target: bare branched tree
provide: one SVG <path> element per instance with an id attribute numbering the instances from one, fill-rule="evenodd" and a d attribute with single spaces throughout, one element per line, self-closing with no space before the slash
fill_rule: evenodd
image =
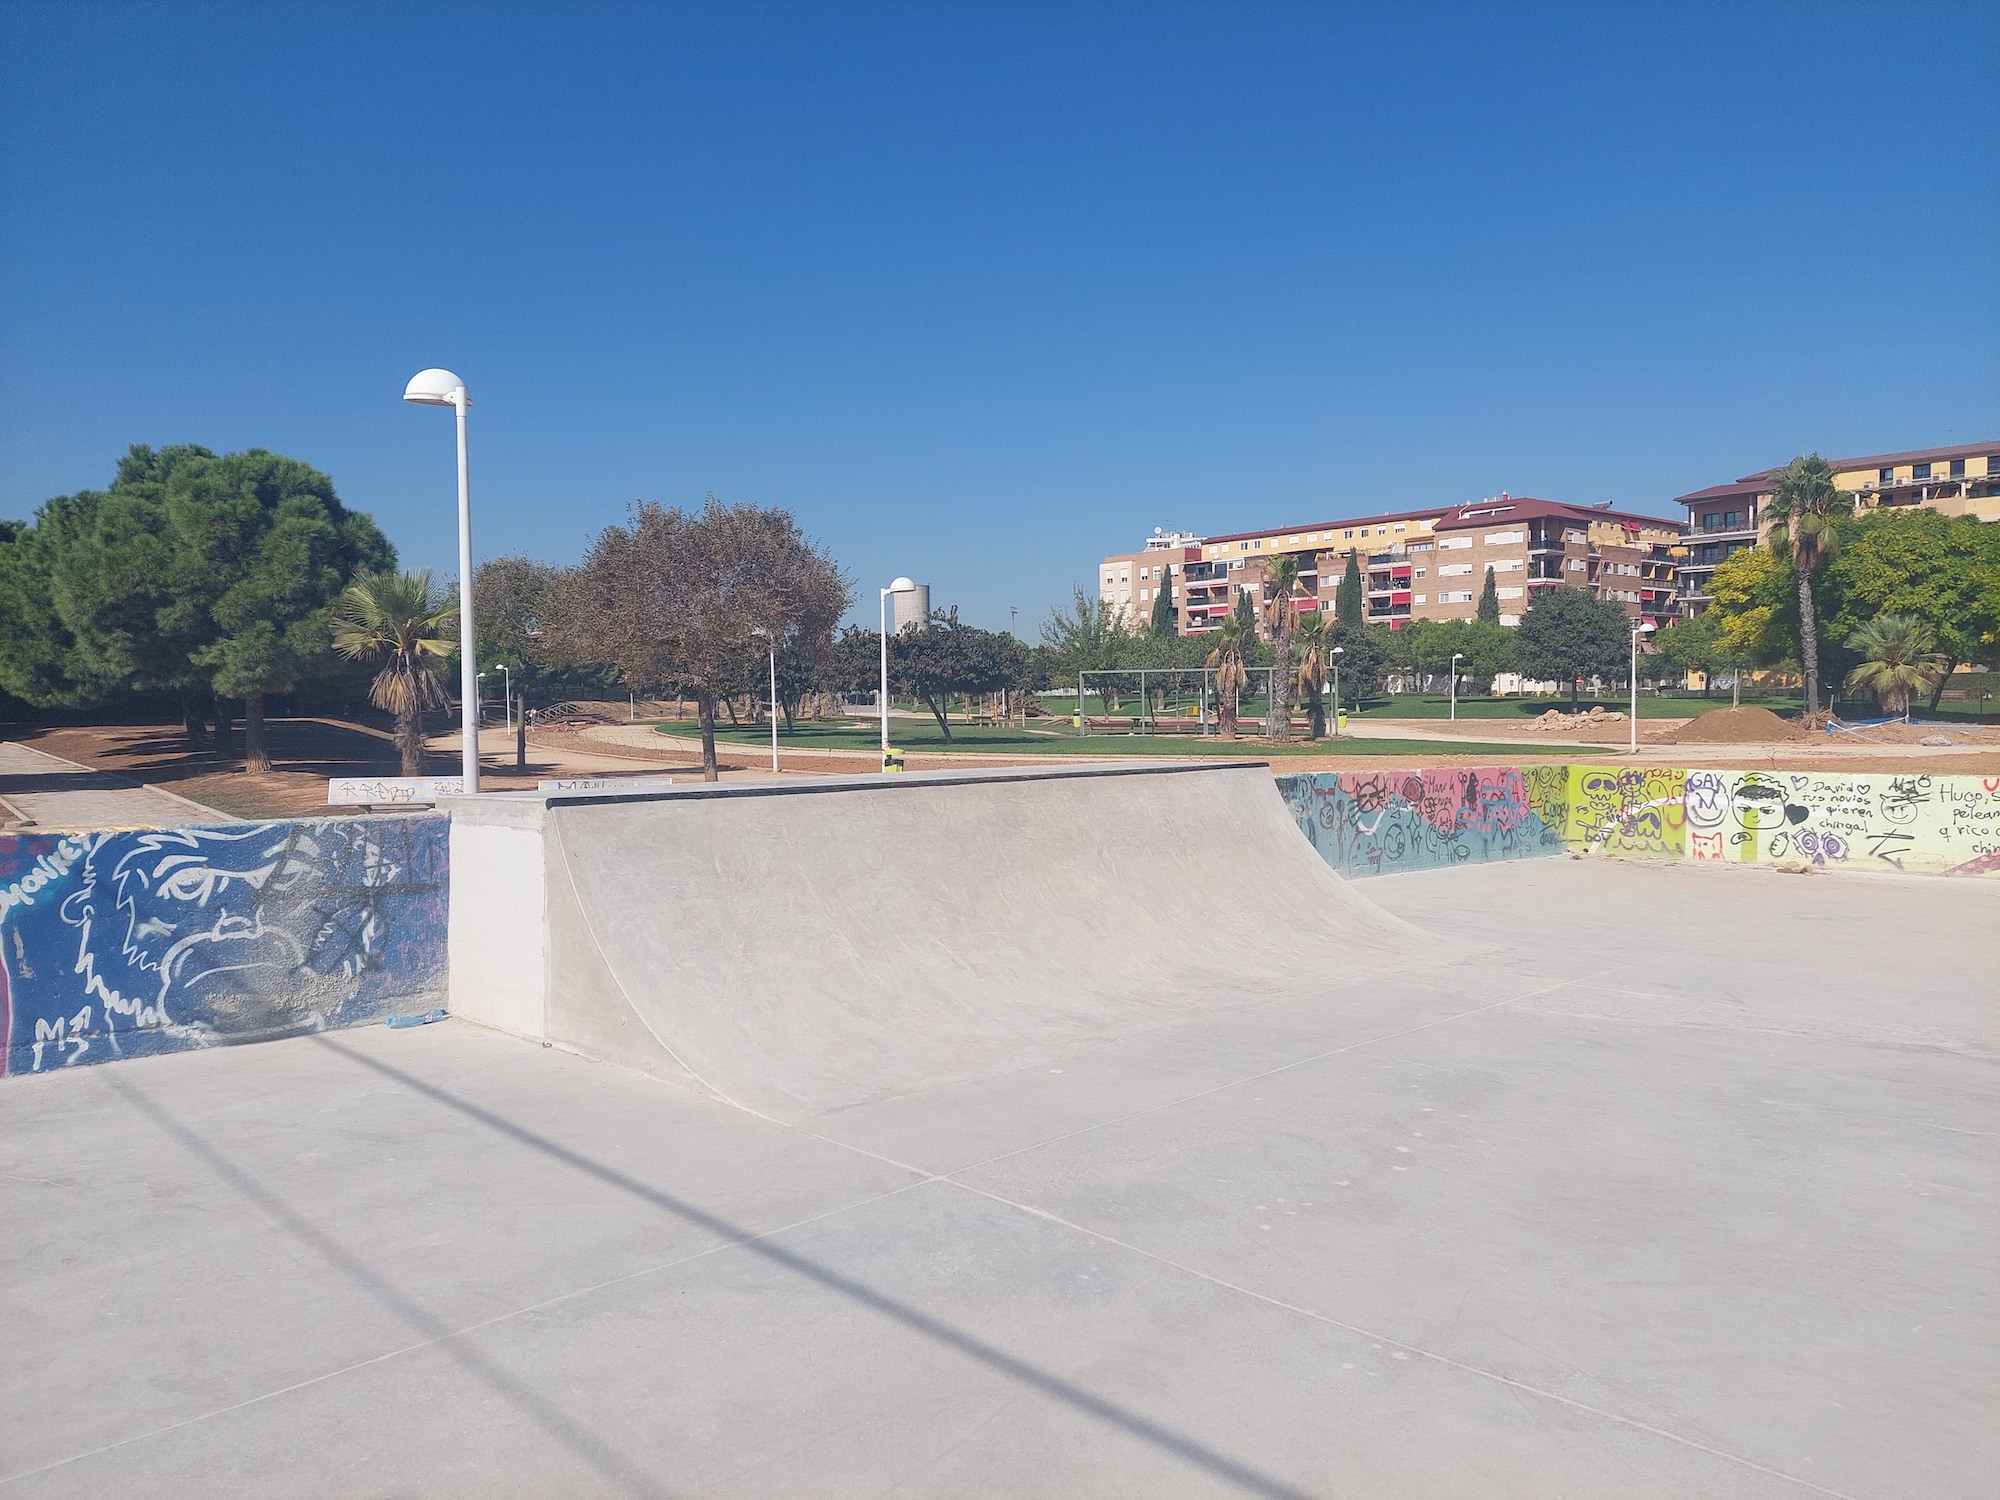
<path id="1" fill-rule="evenodd" d="M 790 511 L 724 504 L 711 495 L 699 513 L 640 502 L 625 525 L 608 527 L 596 538 L 582 563 L 564 573 L 551 587 L 548 632 L 551 654 L 573 666 L 612 666 L 634 693 L 684 692 L 695 699 L 701 729 L 704 779 L 716 779 L 715 714 L 717 702 L 759 681 L 766 644 L 760 628 L 777 638 L 781 659 L 811 659 L 830 649 L 832 627 L 851 599 L 851 583 L 821 546 L 802 533 Z"/>

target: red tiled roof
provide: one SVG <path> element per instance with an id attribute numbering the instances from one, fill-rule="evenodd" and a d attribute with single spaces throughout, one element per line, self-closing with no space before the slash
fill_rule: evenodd
<path id="1" fill-rule="evenodd" d="M 1445 513 L 1451 507 L 1439 506 L 1414 511 L 1358 517 L 1347 519 L 1285 526 L 1240 533 L 1206 537 L 1205 545 L 1296 534 L 1400 522 L 1420 521 L 1437 517 Z"/>
<path id="2" fill-rule="evenodd" d="M 1575 522 L 1608 521 L 1623 523 L 1628 529 L 1643 526 L 1677 530 L 1679 524 L 1675 519 L 1580 506 L 1532 498 L 1511 497 L 1455 507 L 1434 524 L 1434 532 L 1480 528 L 1529 520 L 1550 518 Z"/>

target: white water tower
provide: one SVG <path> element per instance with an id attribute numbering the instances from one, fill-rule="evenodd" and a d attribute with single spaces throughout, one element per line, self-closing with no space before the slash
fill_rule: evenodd
<path id="1" fill-rule="evenodd" d="M 930 595 L 928 584 L 918 583 L 910 590 L 897 592 L 891 596 L 893 605 L 892 628 L 898 635 L 907 628 L 920 627 L 930 618 Z"/>

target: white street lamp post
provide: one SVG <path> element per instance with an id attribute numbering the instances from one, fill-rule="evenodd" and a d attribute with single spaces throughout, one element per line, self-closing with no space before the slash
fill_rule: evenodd
<path id="1" fill-rule="evenodd" d="M 1332 648 L 1334 680 L 1334 724 L 1333 737 L 1338 738 L 1340 731 L 1340 709 L 1339 676 L 1340 664 L 1337 658 L 1344 653 L 1344 647 L 1337 646 Z"/>
<path id="2" fill-rule="evenodd" d="M 775 635 L 765 627 L 754 627 L 751 633 L 766 639 L 769 648 L 771 747 L 771 767 L 774 774 L 780 771 L 778 722 L 779 708 L 775 669 Z"/>
<path id="3" fill-rule="evenodd" d="M 1453 722 L 1456 717 L 1456 689 L 1458 672 L 1457 665 L 1458 661 L 1462 659 L 1463 653 L 1453 653 L 1451 658 L 1450 667 L 1451 676 L 1450 691 L 1451 698 L 1450 717 Z"/>
<path id="4" fill-rule="evenodd" d="M 511 734 L 514 728 L 513 709 L 513 700 L 511 694 L 511 677 L 509 669 L 504 663 L 497 666 L 503 675 L 503 690 L 506 731 Z"/>
<path id="5" fill-rule="evenodd" d="M 880 637 L 881 643 L 879 707 L 881 748 L 884 771 L 888 769 L 888 756 L 890 745 L 888 718 L 888 657 L 887 634 L 887 601 L 891 594 L 911 591 L 917 586 L 907 577 L 899 576 L 888 586 L 881 590 L 880 604 L 881 608 Z"/>
<path id="6" fill-rule="evenodd" d="M 477 683 L 467 442 L 467 413 L 471 403 L 464 381 L 449 371 L 433 368 L 418 373 L 407 385 L 404 398 L 411 403 L 453 407 L 456 412 L 458 479 L 459 559 L 461 649 L 461 694 L 463 706 L 462 759 L 463 790 L 470 795 L 479 791 L 479 757 L 476 715 Z"/>
<path id="7" fill-rule="evenodd" d="M 1652 632 L 1656 627 L 1652 622 L 1641 620 L 1631 628 L 1631 652 L 1629 674 L 1630 707 L 1629 712 L 1629 746 L 1631 752 L 1636 753 L 1637 745 L 1637 682 L 1636 675 L 1637 647 L 1641 635 Z"/>

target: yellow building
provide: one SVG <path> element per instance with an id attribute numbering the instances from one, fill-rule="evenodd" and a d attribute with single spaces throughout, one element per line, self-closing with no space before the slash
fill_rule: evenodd
<path id="1" fill-rule="evenodd" d="M 1929 508 L 1951 516 L 1973 516 L 1984 522 L 2000 522 L 2000 441 L 1831 460 L 1837 488 L 1854 496 L 1857 514 L 1896 508 Z M 1676 498 L 1689 512 L 1682 540 L 1689 553 L 1680 570 L 1681 602 L 1687 613 L 1697 613 L 1707 606 L 1713 569 L 1731 554 L 1761 542 L 1771 524 L 1768 510 L 1774 468 Z"/>

